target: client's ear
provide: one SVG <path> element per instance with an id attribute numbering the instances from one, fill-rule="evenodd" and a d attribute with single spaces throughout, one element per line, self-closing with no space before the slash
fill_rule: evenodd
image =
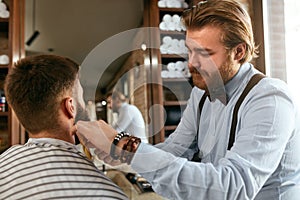
<path id="1" fill-rule="evenodd" d="M 65 108 L 66 115 L 70 118 L 75 118 L 75 107 L 73 98 L 69 97 L 68 96 L 65 100 L 64 106 Z"/>

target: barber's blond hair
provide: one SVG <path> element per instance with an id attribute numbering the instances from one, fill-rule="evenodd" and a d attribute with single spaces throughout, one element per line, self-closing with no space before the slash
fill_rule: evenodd
<path id="1" fill-rule="evenodd" d="M 257 52 L 257 48 L 255 45 L 251 21 L 249 14 L 243 8 L 241 4 L 234 0 L 208 0 L 206 1 L 202 1 L 194 6 L 194 8 L 184 11 L 182 16 L 182 20 L 187 30 L 195 30 L 200 29 L 208 25 L 218 27 L 220 27 L 223 32 L 222 36 L 220 38 L 226 49 L 230 51 L 239 44 L 244 43 L 246 44 L 246 52 L 244 57 L 240 61 L 241 64 L 251 61 L 253 57 L 256 57 Z"/>

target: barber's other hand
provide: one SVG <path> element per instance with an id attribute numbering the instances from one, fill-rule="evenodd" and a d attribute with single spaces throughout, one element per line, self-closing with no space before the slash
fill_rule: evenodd
<path id="1" fill-rule="evenodd" d="M 94 121 L 90 122 L 84 121 L 79 121 L 76 123 L 77 129 L 77 133 L 76 133 L 79 139 L 86 147 L 91 148 L 95 148 L 99 150 L 103 151 L 108 154 L 109 154 L 110 150 L 110 147 L 114 138 L 117 134 L 117 131 L 115 130 L 109 125 L 102 120 L 98 120 L 100 121 Z"/>

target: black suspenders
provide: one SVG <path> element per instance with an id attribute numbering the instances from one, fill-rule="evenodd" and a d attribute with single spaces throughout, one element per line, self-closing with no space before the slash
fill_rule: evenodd
<path id="1" fill-rule="evenodd" d="M 226 149 L 230 150 L 233 145 L 233 144 L 235 140 L 235 136 L 237 123 L 238 117 L 238 111 L 240 106 L 245 98 L 249 92 L 261 79 L 265 77 L 265 75 L 261 74 L 257 74 L 253 75 L 243 92 L 239 98 L 234 108 L 232 120 L 230 134 L 229 142 L 228 143 L 228 148 Z"/>
<path id="2" fill-rule="evenodd" d="M 265 75 L 261 74 L 256 74 L 252 76 L 244 90 L 240 96 L 234 108 L 230 132 L 230 136 L 227 149 L 230 150 L 233 145 L 235 138 L 236 129 L 238 118 L 238 111 L 243 101 L 249 92 L 261 79 L 265 77 Z M 199 108 L 199 111 L 197 115 L 197 130 L 196 141 L 198 140 L 199 128 L 200 119 L 203 106 L 207 96 L 208 96 L 206 92 L 205 92 L 201 98 L 198 108 Z"/>

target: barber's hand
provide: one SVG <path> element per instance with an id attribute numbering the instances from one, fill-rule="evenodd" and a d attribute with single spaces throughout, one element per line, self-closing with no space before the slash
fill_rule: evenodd
<path id="1" fill-rule="evenodd" d="M 117 131 L 115 130 L 109 125 L 102 120 L 98 120 L 100 121 L 94 121 L 90 122 L 84 121 L 79 121 L 76 123 L 77 129 L 77 133 L 76 133 L 79 139 L 86 147 L 91 148 L 95 148 L 100 152 L 106 153 L 108 156 L 110 152 L 110 148 L 114 138 L 117 134 Z"/>

